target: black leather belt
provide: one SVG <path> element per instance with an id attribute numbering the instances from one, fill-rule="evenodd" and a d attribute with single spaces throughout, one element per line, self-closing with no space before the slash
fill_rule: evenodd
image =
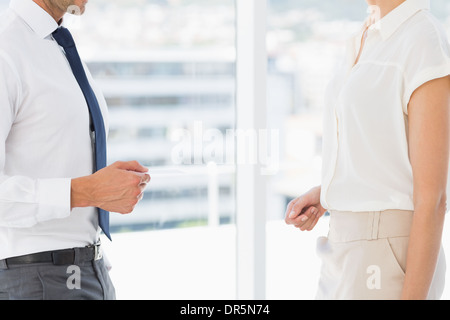
<path id="1" fill-rule="evenodd" d="M 7 266 L 20 265 L 36 263 L 51 263 L 55 265 L 69 265 L 97 260 L 101 260 L 102 256 L 100 248 L 100 243 L 95 245 L 89 246 L 81 248 L 77 248 L 53 251 L 42 252 L 21 256 L 9 258 L 4 260 Z"/>

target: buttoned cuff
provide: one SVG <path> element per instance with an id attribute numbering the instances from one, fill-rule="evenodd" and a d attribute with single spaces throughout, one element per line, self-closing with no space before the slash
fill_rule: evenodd
<path id="1" fill-rule="evenodd" d="M 71 179 L 43 179 L 37 181 L 38 198 L 39 208 L 37 218 L 36 216 L 38 222 L 42 222 L 55 219 L 60 219 L 68 217 L 71 212 Z"/>

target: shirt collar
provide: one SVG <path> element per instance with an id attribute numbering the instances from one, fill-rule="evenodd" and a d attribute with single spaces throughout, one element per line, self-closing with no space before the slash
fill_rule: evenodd
<path id="1" fill-rule="evenodd" d="M 54 18 L 32 0 L 11 0 L 10 4 L 10 8 L 18 14 L 38 36 L 43 39 L 47 38 L 51 34 L 58 28 L 58 23 L 53 19 Z"/>
<path id="2" fill-rule="evenodd" d="M 430 10 L 430 0 L 407 0 L 390 12 L 385 16 L 377 22 L 370 27 L 373 29 L 379 29 L 382 39 L 385 40 L 389 38 L 404 22 L 415 14 L 419 11 L 424 10 Z"/>

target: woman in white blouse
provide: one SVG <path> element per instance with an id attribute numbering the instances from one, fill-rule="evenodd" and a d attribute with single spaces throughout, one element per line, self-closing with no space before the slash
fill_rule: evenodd
<path id="1" fill-rule="evenodd" d="M 439 299 L 443 291 L 445 272 L 445 259 L 441 245 L 441 239 L 447 202 L 446 193 L 450 147 L 450 50 L 446 35 L 442 27 L 429 11 L 430 0 L 366 0 L 378 15 L 378 19 L 368 19 L 361 31 L 349 44 L 347 58 L 342 68 L 331 81 L 326 94 L 326 107 L 324 120 L 322 184 L 290 202 L 286 212 L 286 222 L 303 230 L 311 230 L 327 210 L 330 214 L 330 228 L 328 237 L 318 239 L 318 254 L 323 260 L 317 299 Z"/>

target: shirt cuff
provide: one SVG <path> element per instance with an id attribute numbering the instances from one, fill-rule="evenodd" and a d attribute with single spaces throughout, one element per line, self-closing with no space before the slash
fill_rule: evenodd
<path id="1" fill-rule="evenodd" d="M 39 206 L 37 218 L 37 222 L 42 222 L 55 219 L 60 219 L 68 217 L 71 212 L 71 179 L 43 179 L 37 181 L 38 198 Z"/>

